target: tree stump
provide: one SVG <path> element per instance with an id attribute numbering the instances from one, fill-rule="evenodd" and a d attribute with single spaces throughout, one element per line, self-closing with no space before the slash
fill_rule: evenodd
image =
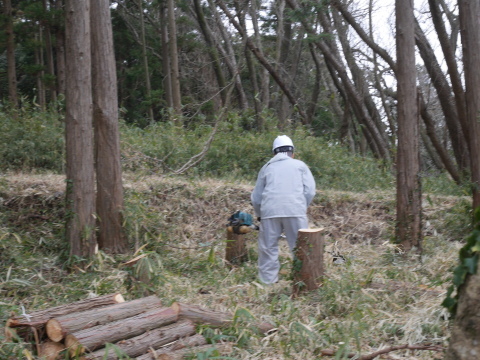
<path id="1" fill-rule="evenodd" d="M 237 234 L 227 229 L 226 254 L 225 258 L 228 263 L 232 265 L 238 265 L 248 260 L 248 255 L 246 246 L 245 235 L 241 234 Z"/>
<path id="2" fill-rule="evenodd" d="M 303 292 L 317 289 L 321 285 L 321 281 L 324 274 L 324 241 L 321 235 L 322 228 L 315 229 L 299 229 L 296 247 L 294 250 L 294 257 L 292 270 L 293 286 L 293 295 L 296 296 Z"/>

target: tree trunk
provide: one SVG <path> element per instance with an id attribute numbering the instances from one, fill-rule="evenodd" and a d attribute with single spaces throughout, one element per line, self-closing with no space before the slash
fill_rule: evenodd
<path id="1" fill-rule="evenodd" d="M 154 118 L 153 109 L 151 103 L 151 91 L 150 74 L 147 54 L 146 47 L 147 49 L 145 34 L 144 13 L 142 4 L 142 0 L 137 0 L 137 5 L 139 9 L 140 19 L 139 18 L 140 28 L 140 38 L 142 49 L 142 57 L 144 69 L 145 89 L 147 101 L 149 102 L 148 109 L 148 117 L 153 124 Z"/>
<path id="2" fill-rule="evenodd" d="M 255 55 L 257 59 L 269 72 L 272 77 L 280 87 L 291 103 L 296 109 L 300 115 L 302 119 L 302 123 L 305 123 L 307 117 L 300 105 L 295 98 L 290 90 L 286 85 L 282 79 L 265 57 L 263 53 L 251 40 L 247 35 L 244 28 L 238 23 L 225 5 L 222 0 L 217 1 L 217 3 L 222 9 L 226 15 L 229 19 L 230 23 L 239 31 L 247 46 L 250 51 Z"/>
<path id="3" fill-rule="evenodd" d="M 115 344 L 118 349 L 131 358 L 137 357 L 147 353 L 151 349 L 157 349 L 164 345 L 168 344 L 181 338 L 187 337 L 195 334 L 195 327 L 194 323 L 188 320 L 184 320 L 168 326 L 164 326 L 147 331 L 140 335 L 131 338 L 123 337 L 119 343 Z M 84 360 L 116 360 L 118 357 L 113 349 L 105 348 L 86 355 Z"/>
<path id="4" fill-rule="evenodd" d="M 47 62 L 47 73 L 49 77 L 47 84 L 50 94 L 50 101 L 55 103 L 57 99 L 57 94 L 55 84 L 52 80 L 55 76 L 54 62 L 52 41 L 51 36 L 51 25 L 48 21 L 43 24 L 44 26 L 45 47 L 45 51 Z M 48 13 L 49 9 L 55 4 L 48 4 L 47 0 L 43 0 L 43 10 Z"/>
<path id="5" fill-rule="evenodd" d="M 436 58 L 434 51 L 431 46 L 417 21 L 415 23 L 416 43 L 428 73 L 434 86 L 444 115 L 447 128 L 449 132 L 449 137 L 451 141 L 453 150 L 457 163 L 464 173 L 469 166 L 468 145 L 463 134 L 451 89 L 449 83 L 442 70 Z"/>
<path id="6" fill-rule="evenodd" d="M 459 72 L 459 67 L 456 60 L 455 47 L 453 46 L 447 33 L 443 17 L 438 6 L 438 0 L 429 0 L 430 11 L 432 19 L 442 50 L 445 62 L 447 66 L 451 84 L 455 99 L 455 103 L 459 120 L 464 138 L 467 143 L 467 149 L 470 149 L 469 128 L 467 116 L 465 93 L 463 88 L 461 76 Z"/>
<path id="7" fill-rule="evenodd" d="M 417 100 L 415 52 L 415 44 L 413 4 L 413 0 L 406 1 L 396 0 L 396 31 L 398 104 L 398 135 L 397 166 L 397 189 L 396 240 L 401 246 L 403 251 L 409 251 L 413 249 L 421 250 L 421 191 L 419 171 L 419 116 Z"/>
<path id="8" fill-rule="evenodd" d="M 390 158 L 388 147 L 383 138 L 383 134 L 381 134 L 369 115 L 368 112 L 363 103 L 360 95 L 353 85 L 343 64 L 325 41 L 318 39 L 315 43 L 322 53 L 328 65 L 332 78 L 335 78 L 335 74 L 333 74 L 333 70 L 337 72 L 337 76 L 341 79 L 343 85 L 354 110 L 359 122 L 364 125 L 366 130 L 365 135 L 369 137 L 369 144 L 374 154 L 375 155 L 389 162 Z M 317 37 L 315 33 L 306 21 L 302 19 L 302 23 L 307 33 Z M 301 10 L 295 0 L 287 0 L 287 2 L 292 9 L 297 10 Z"/>
<path id="9" fill-rule="evenodd" d="M 67 335 L 65 339 L 65 344 L 69 350 L 72 356 L 84 353 L 86 351 L 93 351 L 101 347 L 106 343 L 113 343 L 124 339 L 128 339 L 139 335 L 146 332 L 148 335 L 149 331 L 174 322 L 178 321 L 178 313 L 170 307 L 166 308 L 156 309 L 128 318 L 72 333 Z"/>
<path id="10" fill-rule="evenodd" d="M 225 104 L 226 96 L 226 83 L 225 78 L 222 71 L 221 64 L 217 50 L 214 43 L 213 36 L 207 24 L 203 10 L 200 0 L 194 0 L 194 6 L 197 17 L 198 22 L 206 43 L 208 53 L 210 57 L 214 71 L 216 76 L 217 82 L 222 100 L 222 106 L 226 105 Z"/>
<path id="11" fill-rule="evenodd" d="M 73 303 L 37 311 L 31 313 L 26 316 L 16 316 L 8 320 L 8 326 L 11 327 L 34 327 L 39 328 L 45 325 L 47 321 L 53 318 L 58 317 L 76 312 L 87 311 L 87 310 L 96 309 L 109 305 L 121 303 L 125 301 L 122 295 L 118 293 L 115 293 L 78 301 Z"/>
<path id="12" fill-rule="evenodd" d="M 213 0 L 208 0 L 210 10 L 215 18 L 215 20 L 217 31 L 212 32 L 214 35 L 219 32 L 221 36 L 217 41 L 217 43 L 223 43 L 225 49 L 219 46 L 222 55 L 231 75 L 234 79 L 240 107 L 243 111 L 249 109 L 248 101 L 242 82 L 240 75 L 240 70 L 235 55 L 230 34 L 225 30 L 225 25 L 218 12 Z"/>
<path id="13" fill-rule="evenodd" d="M 478 259 L 476 266 L 477 270 L 476 274 L 466 276 L 464 284 L 460 287 L 457 307 L 449 342 L 449 346 L 446 353 L 445 360 L 471 360 L 480 358 L 480 343 L 479 339 L 480 329 L 480 273 L 479 268 Z M 467 2 L 473 0 L 466 0 Z"/>
<path id="14" fill-rule="evenodd" d="M 165 94 L 166 103 L 169 108 L 173 108 L 173 103 L 172 84 L 171 77 L 172 73 L 170 65 L 169 48 L 168 20 L 168 10 L 164 1 L 160 5 L 161 38 L 162 50 L 162 61 L 163 83 Z"/>
<path id="15" fill-rule="evenodd" d="M 122 225 L 124 204 L 120 155 L 120 140 L 119 131 L 117 81 L 109 0 L 91 1 L 92 10 L 91 14 L 92 36 L 92 67 L 93 89 L 93 109 L 95 132 L 95 157 L 97 188 L 96 206 L 98 218 L 98 247 L 106 252 L 115 254 L 124 253 L 127 247 L 127 241 Z"/>
<path id="16" fill-rule="evenodd" d="M 429 113 L 426 106 L 423 95 L 419 90 L 418 94 L 419 100 L 419 110 L 425 125 L 426 133 L 430 139 L 431 142 L 441 160 L 443 165 L 450 175 L 455 182 L 460 185 L 461 183 L 461 178 L 454 163 L 453 162 L 444 146 L 442 146 L 441 142 L 438 138 L 436 134 L 434 121 L 432 117 Z"/>
<path id="17" fill-rule="evenodd" d="M 171 74 L 173 109 L 176 115 L 173 120 L 180 126 L 184 123 L 181 118 L 182 113 L 181 92 L 180 87 L 178 54 L 176 29 L 175 4 L 174 0 L 167 0 L 168 16 L 168 23 L 169 45 L 169 54 Z"/>
<path id="18" fill-rule="evenodd" d="M 56 42 L 55 47 L 57 71 L 56 70 L 57 80 L 57 93 L 65 95 L 66 83 L 66 79 L 65 46 L 65 32 L 62 27 L 58 27 L 55 31 L 55 36 Z M 55 5 L 56 11 L 60 11 L 63 10 L 63 0 L 56 0 Z"/>
<path id="19" fill-rule="evenodd" d="M 94 168 L 92 90 L 91 65 L 90 11 L 89 0 L 66 0 L 66 62 L 67 66 L 65 131 L 66 135 L 66 209 L 67 213 L 66 224 L 66 235 L 70 248 L 70 255 L 82 258 L 93 256 L 96 250 L 95 225 L 95 189 Z"/>
<path id="20" fill-rule="evenodd" d="M 225 259 L 229 264 L 236 265 L 242 264 L 248 260 L 248 254 L 247 250 L 246 245 L 245 235 L 241 234 L 235 234 L 234 232 L 227 230 L 227 237 L 226 246 Z"/>
<path id="21" fill-rule="evenodd" d="M 43 112 L 46 107 L 46 102 L 44 78 L 45 76 L 44 72 L 43 47 L 43 34 L 42 27 L 38 25 L 38 32 L 35 36 L 35 40 L 37 44 L 35 48 L 35 66 L 39 69 L 36 73 L 37 101 L 40 106 Z"/>
<path id="22" fill-rule="evenodd" d="M 297 296 L 306 291 L 311 291 L 316 289 L 321 285 L 324 272 L 324 240 L 321 233 L 322 229 L 300 229 L 298 233 L 297 244 L 294 252 L 293 271 L 293 295 Z"/>
<path id="23" fill-rule="evenodd" d="M 480 62 L 480 34 L 478 31 L 480 24 L 480 0 L 461 0 L 458 2 L 460 19 L 464 69 L 465 73 L 465 81 L 467 112 L 469 139 L 470 143 L 471 174 L 471 178 L 473 198 L 473 210 L 480 206 L 480 123 L 479 119 L 480 107 L 480 73 L 477 66 Z"/>
<path id="24" fill-rule="evenodd" d="M 6 25 L 5 29 L 6 37 L 6 46 L 7 68 L 8 85 L 9 99 L 10 105 L 14 108 L 18 108 L 18 101 L 17 86 L 16 71 L 15 48 L 15 38 L 13 26 L 13 20 L 12 7 L 11 0 L 3 0 L 3 7 L 4 13 L 6 20 Z"/>
<path id="25" fill-rule="evenodd" d="M 50 319 L 46 325 L 46 331 L 48 336 L 52 341 L 59 342 L 68 334 L 91 328 L 95 326 L 104 325 L 110 322 L 135 316 L 144 312 L 161 307 L 161 301 L 155 295 L 121 303 L 102 308 L 68 314 Z"/>
<path id="26" fill-rule="evenodd" d="M 171 353 L 171 352 L 187 348 L 202 346 L 207 344 L 207 340 L 202 334 L 196 334 L 188 337 L 182 338 L 177 341 L 172 345 L 167 347 L 159 348 L 150 347 L 149 352 L 136 358 L 135 360 L 157 360 L 157 357 L 163 354 Z"/>

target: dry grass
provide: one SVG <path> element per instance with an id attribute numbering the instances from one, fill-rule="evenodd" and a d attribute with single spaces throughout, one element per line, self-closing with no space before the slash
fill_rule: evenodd
<path id="1" fill-rule="evenodd" d="M 431 343 L 447 346 L 449 334 L 447 312 L 441 305 L 450 277 L 450 270 L 456 263 L 461 239 L 448 238 L 444 233 L 444 214 L 464 200 L 453 197 L 430 197 L 424 204 L 425 235 L 422 256 L 399 255 L 389 240 L 392 236 L 395 209 L 393 192 L 351 193 L 320 189 L 309 211 L 311 226 L 324 228 L 326 247 L 326 277 L 323 286 L 318 290 L 296 299 L 291 299 L 290 256 L 285 242 L 281 242 L 281 280 L 272 286 L 263 286 L 256 280 L 256 251 L 255 234 L 247 234 L 251 260 L 242 266 L 231 268 L 224 263 L 225 220 L 237 209 L 253 213 L 249 198 L 253 184 L 205 180 L 153 177 L 139 177 L 127 173 L 124 178 L 127 207 L 127 224 L 132 247 L 131 254 L 115 259 L 101 253 L 92 266 L 93 272 L 89 274 L 65 274 L 54 255 L 45 255 L 42 267 L 22 271 L 20 263 L 15 263 L 11 277 L 28 277 L 32 288 L 14 291 L 4 275 L 0 280 L 0 303 L 29 309 L 52 306 L 75 296 L 114 290 L 135 298 L 155 291 L 166 303 L 174 301 L 186 302 L 224 311 L 249 313 L 255 317 L 275 324 L 277 331 L 264 337 L 255 336 L 240 325 L 222 335 L 232 335 L 239 339 L 239 345 L 231 357 L 237 359 L 316 359 L 323 349 L 336 349 L 367 354 L 389 345 Z M 0 181 L 1 207 L 8 210 L 8 217 L 0 228 L 0 239 L 12 239 L 24 236 L 38 236 L 37 231 L 49 232 L 49 226 L 61 223 L 64 180 L 63 176 L 14 174 L 2 177 Z M 411 351 L 401 350 L 385 355 L 383 359 L 433 359 L 437 354 L 431 351 Z M 144 266 L 131 269 L 118 265 L 133 257 L 135 249 L 148 254 Z M 347 261 L 343 264 L 333 264 L 332 252 L 341 253 Z M 43 234 L 46 239 L 59 235 Z M 52 210 L 42 212 L 47 204 Z M 29 229 L 29 234 L 23 233 L 21 229 Z"/>

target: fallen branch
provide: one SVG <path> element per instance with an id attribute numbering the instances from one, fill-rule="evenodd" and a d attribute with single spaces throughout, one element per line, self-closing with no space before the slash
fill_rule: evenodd
<path id="1" fill-rule="evenodd" d="M 354 353 L 351 353 L 347 355 L 348 358 L 352 358 L 356 357 L 357 360 L 371 360 L 379 356 L 393 351 L 400 350 L 425 350 L 441 352 L 445 350 L 442 346 L 433 345 L 429 344 L 414 344 L 412 345 L 408 344 L 403 345 L 397 345 L 381 349 L 370 354 L 362 355 L 357 358 L 358 354 Z M 335 356 L 338 350 L 325 349 L 321 351 L 321 356 Z"/>

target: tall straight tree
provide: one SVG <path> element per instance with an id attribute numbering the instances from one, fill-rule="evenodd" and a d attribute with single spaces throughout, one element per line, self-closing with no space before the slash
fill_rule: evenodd
<path id="1" fill-rule="evenodd" d="M 415 38 L 415 24 L 413 0 L 395 0 L 396 24 L 397 81 L 398 105 L 398 143 L 396 164 L 397 168 L 396 200 L 397 204 L 396 225 L 396 239 L 404 251 L 409 251 L 415 248 L 421 251 L 421 190 L 419 174 L 419 114 L 416 93 Z"/>
<path id="2" fill-rule="evenodd" d="M 477 69 L 480 63 L 480 34 L 477 29 L 480 25 L 480 0 L 474 0 L 468 1 L 462 0 L 457 3 L 459 3 L 459 9 L 461 32 L 465 78 L 468 130 L 470 139 L 471 165 L 471 175 L 473 194 L 473 207 L 474 209 L 480 206 L 480 109 L 480 74 Z"/>
<path id="3" fill-rule="evenodd" d="M 66 137 L 66 179 L 67 183 L 66 200 L 67 215 L 66 228 L 66 234 L 70 247 L 70 256 L 87 257 L 94 255 L 96 246 L 95 225 L 95 192 L 92 111 L 91 45 L 90 26 L 90 0 L 66 0 L 65 4 L 66 24 L 66 101 L 65 129 Z"/>
<path id="4" fill-rule="evenodd" d="M 471 168 L 473 188 L 473 205 L 476 216 L 474 220 L 475 230 L 472 234 L 473 241 L 467 241 L 476 244 L 469 249 L 475 255 L 471 258 L 476 262 L 471 267 L 475 270 L 466 275 L 463 283 L 458 290 L 458 302 L 448 350 L 445 359 L 450 360 L 465 360 L 480 357 L 480 343 L 478 339 L 478 330 L 480 326 L 480 275 L 478 255 L 478 250 L 474 250 L 479 242 L 480 220 L 480 163 L 480 123 L 479 119 L 480 107 L 480 75 L 477 68 L 480 61 L 480 35 L 477 30 L 480 25 L 480 0 L 459 0 L 459 9 L 465 80 L 467 116 L 470 134 Z"/>
<path id="5" fill-rule="evenodd" d="M 126 249 L 126 240 L 122 226 L 123 197 L 122 176 L 120 157 L 120 142 L 118 120 L 117 80 L 110 9 L 110 0 L 97 0 L 91 2 L 92 66 L 93 102 L 93 115 L 95 135 L 95 157 L 97 188 L 96 206 L 98 218 L 98 240 L 99 248 L 112 253 L 123 253 Z"/>
<path id="6" fill-rule="evenodd" d="M 6 39 L 7 47 L 6 45 L 7 61 L 7 71 L 8 83 L 9 101 L 11 105 L 16 108 L 18 107 L 17 81 L 16 76 L 15 46 L 15 39 L 13 25 L 12 5 L 11 0 L 3 0 L 3 10 L 5 17 L 6 24 L 5 25 Z"/>
<path id="7" fill-rule="evenodd" d="M 175 121 L 178 125 L 182 125 L 183 121 L 179 118 L 182 114 L 181 93 L 180 88 L 178 52 L 177 44 L 176 25 L 175 8 L 175 4 L 174 0 L 167 0 L 168 18 L 168 24 L 169 46 L 169 54 L 171 75 L 171 85 L 173 105 L 173 109 L 176 116 Z"/>

